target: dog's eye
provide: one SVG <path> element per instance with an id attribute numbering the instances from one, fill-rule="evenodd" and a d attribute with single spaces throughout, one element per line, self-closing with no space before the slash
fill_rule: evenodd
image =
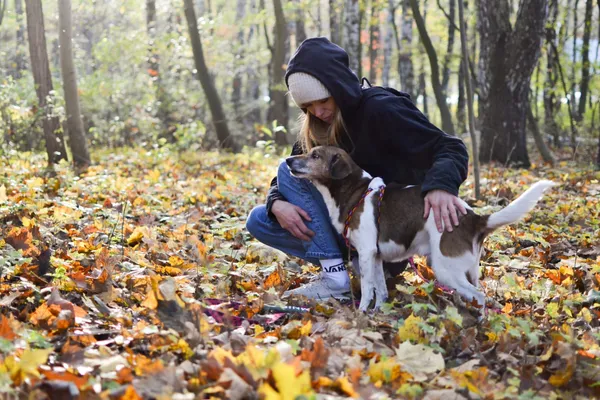
<path id="1" fill-rule="evenodd" d="M 311 158 L 316 159 L 320 158 L 319 157 L 319 155 L 315 152 L 314 151 L 311 155 Z"/>

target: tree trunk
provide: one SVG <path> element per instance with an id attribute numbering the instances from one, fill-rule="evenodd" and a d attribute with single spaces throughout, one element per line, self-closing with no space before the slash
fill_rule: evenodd
<path id="1" fill-rule="evenodd" d="M 304 11 L 302 8 L 302 3 L 300 0 L 296 0 L 295 28 L 296 40 L 297 45 L 303 42 L 307 37 L 304 22 L 305 14 L 304 16 Z M 320 11 L 320 6 L 319 9 Z"/>
<path id="2" fill-rule="evenodd" d="M 577 82 L 576 78 L 577 72 L 577 41 L 578 37 L 577 33 L 578 29 L 578 6 L 579 0 L 575 0 L 573 11 L 572 49 L 571 72 L 571 91 L 570 95 L 571 109 L 572 114 L 575 116 L 577 115 L 577 99 L 575 95 L 576 91 Z M 572 146 L 574 146 L 574 142 L 572 142 Z"/>
<path id="3" fill-rule="evenodd" d="M 442 87 L 440 80 L 440 74 L 437 55 L 425 26 L 425 22 L 419 10 L 418 1 L 416 0 L 410 0 L 410 2 L 414 18 L 416 24 L 423 44 L 430 62 L 432 87 L 441 116 L 442 120 L 442 128 L 446 133 L 454 135 L 455 133 L 450 111 Z"/>
<path id="4" fill-rule="evenodd" d="M 503 163 L 526 167 L 530 165 L 526 144 L 526 114 L 529 107 L 529 92 L 531 76 L 539 57 L 547 9 L 547 0 L 521 0 L 514 28 L 510 23 L 510 8 L 507 0 L 480 0 L 479 5 L 480 37 L 480 100 L 481 134 L 480 159 L 483 162 L 498 161 Z"/>
<path id="5" fill-rule="evenodd" d="M 398 70 L 400 78 L 402 90 L 409 94 L 416 103 L 416 96 L 414 76 L 414 69 L 412 59 L 412 45 L 413 19 L 410 10 L 409 0 L 402 0 L 401 30 L 400 41 L 401 45 L 398 49 Z"/>
<path id="6" fill-rule="evenodd" d="M 351 70 L 360 78 L 361 67 L 360 66 L 361 62 L 360 53 L 360 0 L 346 0 L 344 24 L 344 35 L 343 39 L 344 43 L 344 47 L 349 57 L 349 65 Z"/>
<path id="7" fill-rule="evenodd" d="M 541 155 L 543 160 L 551 165 L 555 165 L 555 159 L 542 137 L 541 133 L 538 126 L 537 121 L 530 106 L 527 110 L 527 124 L 530 131 L 535 141 L 537 148 Z"/>
<path id="8" fill-rule="evenodd" d="M 466 76 L 469 77 L 470 75 L 468 70 L 468 66 L 464 65 L 464 60 L 465 59 L 461 58 L 458 74 L 458 98 L 456 114 L 457 128 L 457 132 L 461 133 L 465 132 L 467 127 L 466 123 L 465 112 L 466 107 L 465 92 Z"/>
<path id="9" fill-rule="evenodd" d="M 338 7 L 338 0 L 329 0 L 329 10 L 330 32 L 330 37 L 332 42 L 339 45 L 342 45 L 342 32 L 340 28 L 340 23 L 339 19 L 340 19 Z"/>
<path id="10" fill-rule="evenodd" d="M 383 42 L 383 56 L 382 79 L 382 86 L 389 86 L 389 76 L 391 68 L 393 45 L 394 26 L 395 26 L 394 20 L 395 10 L 394 4 L 394 0 L 388 0 L 388 7 L 386 20 L 385 27 L 385 36 Z"/>
<path id="11" fill-rule="evenodd" d="M 9 0 L 0 0 L 0 27 L 2 24 L 5 13 L 8 1 Z"/>
<path id="12" fill-rule="evenodd" d="M 196 68 L 198 72 L 198 76 L 207 99 L 211 113 L 213 122 L 219 143 L 223 147 L 236 151 L 240 150 L 236 142 L 230 134 L 220 98 L 215 88 L 208 69 L 205 63 L 201 39 L 197 25 L 197 21 L 192 0 L 184 0 L 184 11 L 187 21 Z"/>
<path id="13" fill-rule="evenodd" d="M 251 101 L 251 105 L 246 120 L 250 127 L 262 121 L 261 115 L 260 98 L 260 84 L 259 86 L 260 79 L 254 63 L 248 63 L 247 68 L 247 78 L 246 93 L 245 97 Z M 260 28 L 257 23 L 253 23 L 249 29 L 248 36 L 246 42 L 249 46 L 260 39 L 258 33 Z M 258 12 L 256 5 L 256 0 L 250 0 L 249 7 L 249 13 L 254 14 Z"/>
<path id="14" fill-rule="evenodd" d="M 380 36 L 379 17 L 380 9 L 377 0 L 372 0 L 371 13 L 369 21 L 369 80 L 372 82 L 376 82 L 377 72 L 377 59 L 378 53 L 380 46 Z"/>
<path id="15" fill-rule="evenodd" d="M 467 95 L 467 99 L 469 122 L 469 131 L 472 142 L 473 160 L 473 168 L 475 196 L 477 200 L 481 197 L 480 188 L 480 167 L 478 153 L 478 142 L 475 130 L 475 121 L 473 103 L 473 93 L 470 76 L 468 72 L 468 68 L 469 56 L 467 40 L 467 27 L 464 16 L 464 5 L 462 0 L 459 0 L 459 19 L 460 27 L 459 27 L 461 46 L 461 64 L 463 75 L 468 79 L 465 79 L 465 83 Z"/>
<path id="16" fill-rule="evenodd" d="M 555 115 L 560 104 L 556 94 L 559 75 L 557 70 L 558 66 L 558 61 L 555 56 L 553 46 L 556 46 L 557 39 L 556 30 L 556 25 L 558 14 L 558 0 L 550 0 L 549 5 L 549 18 L 546 30 L 546 76 L 544 82 L 543 98 L 544 106 L 544 128 L 547 134 L 553 138 L 553 145 L 557 148 L 561 148 L 560 131 L 555 119 Z"/>
<path id="17" fill-rule="evenodd" d="M 244 64 L 244 56 L 245 42 L 244 27 L 241 23 L 238 27 L 237 44 L 236 42 L 237 53 L 234 59 L 234 77 L 232 85 L 232 92 L 231 99 L 234 111 L 238 120 L 239 120 L 242 86 L 242 75 L 241 71 Z M 237 0 L 236 13 L 236 21 L 240 22 L 244 20 L 246 11 L 246 0 Z"/>
<path id="18" fill-rule="evenodd" d="M 72 31 L 71 0 L 59 0 L 59 24 L 60 58 L 67 117 L 67 127 L 69 138 L 69 144 L 71 151 L 74 166 L 80 171 L 87 168 L 91 163 L 86 141 L 80 110 L 77 83 L 76 73 L 73 61 L 72 48 Z"/>
<path id="19" fill-rule="evenodd" d="M 441 85 L 443 94 L 447 97 L 448 90 L 448 86 L 450 75 L 450 67 L 451 61 L 453 57 L 453 51 L 455 39 L 455 33 L 456 27 L 455 23 L 456 5 L 456 0 L 449 0 L 448 25 L 448 40 L 442 70 L 442 81 Z"/>
<path id="20" fill-rule="evenodd" d="M 22 75 L 22 72 L 27 68 L 26 64 L 25 35 L 25 28 L 23 15 L 24 15 L 22 0 L 15 0 L 15 10 L 17 26 L 16 37 L 16 54 L 15 65 L 16 63 L 15 72 L 15 78 L 19 79 Z"/>
<path id="21" fill-rule="evenodd" d="M 62 159 L 67 160 L 67 156 L 62 133 L 60 129 L 60 123 L 57 117 L 50 116 L 47 107 L 47 99 L 53 89 L 45 38 L 43 11 L 41 0 L 25 0 L 26 7 L 27 25 L 29 44 L 29 49 L 33 76 L 40 109 L 41 109 L 46 148 L 49 163 L 57 163 Z"/>
<path id="22" fill-rule="evenodd" d="M 591 30 L 593 7 L 593 0 L 586 0 L 585 11 L 584 31 L 582 51 L 582 73 L 580 87 L 581 95 L 579 101 L 578 114 L 578 120 L 582 121 L 585 113 L 589 88 L 590 70 L 589 50 L 590 44 Z"/>
<path id="23" fill-rule="evenodd" d="M 277 144 L 286 145 L 287 143 L 288 114 L 289 110 L 287 99 L 285 95 L 287 91 L 284 82 L 284 68 L 286 52 L 286 43 L 289 39 L 287 29 L 287 25 L 283 11 L 281 0 L 273 0 L 273 4 L 276 18 L 274 40 L 270 68 L 271 72 L 270 76 L 271 78 L 269 87 L 270 101 L 267 116 L 268 122 L 277 121 L 277 124 L 284 127 L 285 131 L 278 130 L 275 134 L 275 140 Z"/>

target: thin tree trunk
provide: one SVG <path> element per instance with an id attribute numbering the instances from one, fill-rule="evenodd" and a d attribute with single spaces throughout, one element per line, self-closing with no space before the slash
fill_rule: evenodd
<path id="1" fill-rule="evenodd" d="M 53 88 L 46 45 L 44 26 L 44 20 L 41 0 L 25 0 L 29 43 L 29 49 L 33 76 L 40 109 L 41 109 L 46 148 L 49 164 L 56 163 L 63 159 L 67 161 L 67 156 L 62 133 L 60 129 L 60 123 L 57 117 L 49 115 L 47 100 Z"/>
<path id="2" fill-rule="evenodd" d="M 589 87 L 590 75 L 590 68 L 589 51 L 591 34 L 593 7 L 593 0 L 586 0 L 585 10 L 584 31 L 582 51 L 582 73 L 580 87 L 581 96 L 579 100 L 578 115 L 579 121 L 583 120 L 586 108 Z"/>
<path id="3" fill-rule="evenodd" d="M 577 37 L 578 25 L 578 10 L 579 0 L 575 0 L 573 11 L 572 42 L 572 49 L 571 72 L 571 102 L 572 112 L 576 119 L 577 117 L 577 98 L 575 97 L 577 82 L 576 78 L 577 72 L 577 43 L 578 35 Z"/>
<path id="4" fill-rule="evenodd" d="M 461 133 L 465 132 L 467 127 L 466 123 L 465 112 L 466 107 L 465 92 L 465 86 L 466 82 L 465 77 L 466 72 L 468 77 L 468 66 L 465 67 L 463 57 L 461 57 L 458 74 L 458 98 L 456 114 L 457 128 L 457 132 Z"/>
<path id="5" fill-rule="evenodd" d="M 237 43 L 236 46 L 237 50 L 237 54 L 234 60 L 234 77 L 232 87 L 232 93 L 231 98 L 234 111 L 236 115 L 236 119 L 239 119 L 242 85 L 242 75 L 241 70 L 244 64 L 244 57 L 245 41 L 244 28 L 241 23 L 238 27 Z M 237 0 L 236 15 L 236 21 L 241 22 L 245 18 L 246 6 L 246 0 Z"/>
<path id="6" fill-rule="evenodd" d="M 260 89 L 258 72 L 255 67 L 254 62 L 247 64 L 247 78 L 246 93 L 245 97 L 251 101 L 251 108 L 247 115 L 247 119 L 246 120 L 250 127 L 262 121 L 261 114 L 261 109 L 259 103 Z M 259 39 L 258 33 L 260 28 L 258 24 L 255 23 L 250 26 L 246 42 L 250 46 L 254 46 Z M 254 14 L 258 12 L 256 5 L 256 0 L 250 0 L 249 7 L 249 13 Z"/>
<path id="7" fill-rule="evenodd" d="M 196 16 L 193 4 L 193 0 L 184 0 L 184 10 L 188 26 L 193 53 L 198 76 L 206 96 L 212 116 L 212 119 L 219 142 L 222 147 L 237 151 L 239 150 L 238 145 L 230 134 L 220 98 L 215 88 L 208 69 L 204 60 L 202 44 L 197 24 Z"/>
<path id="8" fill-rule="evenodd" d="M 410 10 L 409 0 L 402 0 L 401 30 L 400 41 L 398 45 L 398 70 L 400 78 L 402 90 L 409 94 L 416 103 L 417 98 L 415 88 L 414 69 L 412 59 L 412 49 L 413 19 Z"/>
<path id="9" fill-rule="evenodd" d="M 302 8 L 302 4 L 301 0 L 296 0 L 295 30 L 297 46 L 298 45 L 303 42 L 307 37 L 304 22 L 305 14 L 304 16 L 304 11 Z M 320 10 L 320 6 L 318 9 Z"/>
<path id="10" fill-rule="evenodd" d="M 288 102 L 285 95 L 287 91 L 283 80 L 284 76 L 284 68 L 286 52 L 286 43 L 289 39 L 287 31 L 287 23 L 283 11 L 281 0 L 273 0 L 273 4 L 275 13 L 275 31 L 270 70 L 271 70 L 271 76 L 269 92 L 270 94 L 270 102 L 267 116 L 268 122 L 277 121 L 278 125 L 282 126 L 287 130 L 283 131 L 279 130 L 275 133 L 275 140 L 277 144 L 283 145 L 287 144 L 288 112 Z"/>
<path id="11" fill-rule="evenodd" d="M 349 67 L 360 79 L 361 75 L 360 40 L 360 0 L 346 0 L 344 24 L 344 47 L 349 57 Z"/>
<path id="12" fill-rule="evenodd" d="M 67 123 L 69 139 L 69 145 L 71 150 L 74 166 L 80 171 L 87 168 L 91 163 L 86 141 L 83 124 L 81 117 L 78 94 L 76 73 L 73 61 L 72 48 L 72 31 L 71 0 L 59 0 L 59 30 L 60 52 L 61 68 L 67 116 Z"/>
<path id="13" fill-rule="evenodd" d="M 391 68 L 393 45 L 394 25 L 394 17 L 395 13 L 394 0 L 388 0 L 388 4 L 386 21 L 385 26 L 385 34 L 383 46 L 383 52 L 382 83 L 383 86 L 389 86 L 389 76 Z"/>
<path id="14" fill-rule="evenodd" d="M 477 136 L 475 130 L 475 120 L 473 104 L 473 94 L 470 76 L 468 73 L 468 63 L 469 57 L 467 39 L 467 29 L 464 16 L 464 6 L 462 0 L 458 0 L 460 29 L 461 51 L 462 53 L 461 64 L 463 71 L 463 75 L 468 79 L 465 79 L 465 83 L 467 95 L 467 101 L 469 121 L 469 131 L 472 142 L 473 160 L 475 196 L 477 200 L 481 197 L 480 188 L 480 172 L 478 144 Z"/>
<path id="15" fill-rule="evenodd" d="M 340 28 L 340 24 L 339 19 L 340 19 L 338 7 L 338 0 L 329 0 L 329 10 L 330 32 L 330 37 L 332 42 L 341 46 L 342 42 L 342 32 Z"/>
<path id="16" fill-rule="evenodd" d="M 530 106 L 527 110 L 527 124 L 530 131 L 535 141 L 537 148 L 541 155 L 543 160 L 551 165 L 555 165 L 555 159 L 550 150 L 543 139 L 542 135 L 539 129 L 537 121 Z"/>
<path id="17" fill-rule="evenodd" d="M 553 50 L 553 43 L 557 42 L 556 28 L 556 24 L 558 16 L 558 0 L 550 0 L 549 5 L 549 18 L 546 29 L 546 76 L 544 82 L 543 101 L 544 99 L 544 125 L 546 133 L 550 135 L 553 139 L 553 145 L 557 148 L 561 148 L 560 131 L 555 119 L 555 116 L 559 103 L 556 95 L 557 91 L 558 75 L 557 71 L 558 61 Z"/>
<path id="18" fill-rule="evenodd" d="M 448 39 L 447 43 L 446 52 L 444 59 L 442 70 L 442 82 L 441 84 L 444 95 L 447 96 L 448 90 L 448 86 L 450 75 L 450 67 L 451 61 L 453 57 L 453 51 L 455 39 L 455 33 L 456 27 L 455 23 L 456 5 L 456 0 L 449 0 L 449 12 L 447 16 L 448 22 Z M 438 1 L 438 5 L 440 5 L 439 0 Z"/>
<path id="19" fill-rule="evenodd" d="M 0 27 L 2 24 L 5 13 L 8 1 L 9 0 L 0 0 Z"/>
<path id="20" fill-rule="evenodd" d="M 418 0 L 410 0 L 410 2 L 413 14 L 421 39 L 430 62 L 432 87 L 441 116 L 442 122 L 442 128 L 446 133 L 454 135 L 455 133 L 450 111 L 446 99 L 440 80 L 440 74 L 437 55 L 425 26 L 425 22 L 419 10 Z"/>
<path id="21" fill-rule="evenodd" d="M 369 20 L 369 31 L 370 35 L 369 42 L 369 80 L 372 82 L 376 82 L 377 72 L 377 59 L 378 53 L 380 46 L 380 36 L 379 17 L 380 9 L 377 0 L 373 0 L 372 2 L 370 19 Z"/>
<path id="22" fill-rule="evenodd" d="M 23 5 L 22 0 L 15 0 L 15 11 L 17 26 L 16 37 L 16 41 L 15 78 L 19 79 L 22 75 L 22 72 L 27 69 L 26 62 L 25 37 L 25 31 L 24 16 Z"/>

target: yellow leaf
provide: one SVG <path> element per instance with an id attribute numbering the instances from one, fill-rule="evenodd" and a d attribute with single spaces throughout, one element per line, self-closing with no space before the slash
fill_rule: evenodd
<path id="1" fill-rule="evenodd" d="M 19 363 L 15 366 L 13 366 L 13 372 L 15 376 L 12 377 L 14 382 L 22 382 L 23 379 L 29 376 L 39 377 L 38 367 L 46 363 L 49 355 L 54 350 L 51 348 L 49 349 L 43 349 L 25 350 L 21 356 Z"/>
<path id="2" fill-rule="evenodd" d="M 3 185 L 1 185 L 0 188 L 0 203 L 3 203 L 8 201 L 8 198 L 6 192 L 6 187 Z"/>
<path id="3" fill-rule="evenodd" d="M 127 244 L 130 245 L 136 244 L 140 242 L 144 236 L 144 234 L 140 227 L 137 227 L 132 233 L 127 240 Z"/>
<path id="4" fill-rule="evenodd" d="M 309 371 L 304 371 L 298 375 L 296 373 L 296 368 L 295 366 L 283 363 L 280 363 L 273 366 L 272 370 L 272 374 L 276 384 L 281 400 L 295 400 L 298 396 L 305 395 L 309 395 L 313 394 Z"/>
<path id="5" fill-rule="evenodd" d="M 369 367 L 367 373 L 373 383 L 382 382 L 391 382 L 400 377 L 402 371 L 400 366 L 393 358 L 389 358 L 376 363 L 372 363 Z"/>
<path id="6" fill-rule="evenodd" d="M 24 227 L 29 228 L 31 228 L 35 226 L 35 219 L 31 219 L 24 216 L 25 217 L 22 217 L 21 221 Z"/>
<path id="7" fill-rule="evenodd" d="M 418 325 L 424 321 L 419 317 L 414 316 L 412 313 L 405 321 L 403 326 L 399 328 L 397 336 L 399 341 L 403 342 L 407 340 L 412 340 L 418 342 L 425 342 L 422 331 Z"/>
<path id="8" fill-rule="evenodd" d="M 580 314 L 586 322 L 591 323 L 592 319 L 592 316 L 589 310 L 589 309 L 584 307 L 581 311 Z"/>
<path id="9" fill-rule="evenodd" d="M 300 331 L 300 336 L 308 336 L 311 332 L 312 327 L 312 323 L 309 319 L 306 324 L 299 329 Z"/>
<path id="10" fill-rule="evenodd" d="M 158 302 L 154 293 L 154 289 L 153 291 L 151 287 L 147 293 L 145 300 L 140 304 L 144 307 L 154 310 L 158 307 Z"/>
<path id="11" fill-rule="evenodd" d="M 359 398 L 360 396 L 354 389 L 353 385 L 349 382 L 348 378 L 344 376 L 345 377 L 339 377 L 335 382 L 335 386 L 339 388 L 343 393 L 353 398 Z"/>
<path id="12" fill-rule="evenodd" d="M 569 362 L 564 370 L 558 371 L 549 378 L 548 381 L 550 384 L 556 387 L 560 387 L 568 383 L 573 375 L 574 371 L 573 363 Z"/>
<path id="13" fill-rule="evenodd" d="M 212 350 L 209 354 L 209 358 L 212 357 L 216 359 L 219 363 L 221 365 L 223 365 L 226 358 L 229 358 L 232 362 L 236 363 L 236 359 L 232 354 L 230 351 L 224 350 L 224 349 L 220 347 L 216 347 L 216 348 Z"/>
<path id="14" fill-rule="evenodd" d="M 146 174 L 150 182 L 154 184 L 154 183 L 158 183 L 159 180 L 161 176 L 161 172 L 159 170 L 155 169 Z"/>
<path id="15" fill-rule="evenodd" d="M 259 388 L 258 391 L 262 396 L 260 397 L 266 400 L 281 400 L 282 396 L 274 389 L 267 383 L 263 383 Z"/>

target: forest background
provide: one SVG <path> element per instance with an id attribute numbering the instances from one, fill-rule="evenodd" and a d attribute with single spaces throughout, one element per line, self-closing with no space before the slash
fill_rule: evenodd
<path id="1" fill-rule="evenodd" d="M 600 395 L 600 199 L 600 2 L 591 0 L 203 0 L 0 0 L 0 322 L 0 394 L 20 398 L 33 394 L 41 398 L 265 398 L 270 399 L 325 398 L 588 398 Z M 473 317 L 473 308 L 435 287 L 425 259 L 416 258 L 418 273 L 407 271 L 391 287 L 390 303 L 377 315 L 359 315 L 350 303 L 282 303 L 282 292 L 309 280 L 316 268 L 256 243 L 243 227 L 251 208 L 264 201 L 268 182 L 295 139 L 299 111 L 286 93 L 283 75 L 292 52 L 305 37 L 328 36 L 348 51 L 352 69 L 372 83 L 406 91 L 433 123 L 468 143 L 472 164 L 461 194 L 478 213 L 491 213 L 513 200 L 530 184 L 544 177 L 559 184 L 522 223 L 490 235 L 482 258 L 483 288 L 493 306 L 483 322 Z"/>

